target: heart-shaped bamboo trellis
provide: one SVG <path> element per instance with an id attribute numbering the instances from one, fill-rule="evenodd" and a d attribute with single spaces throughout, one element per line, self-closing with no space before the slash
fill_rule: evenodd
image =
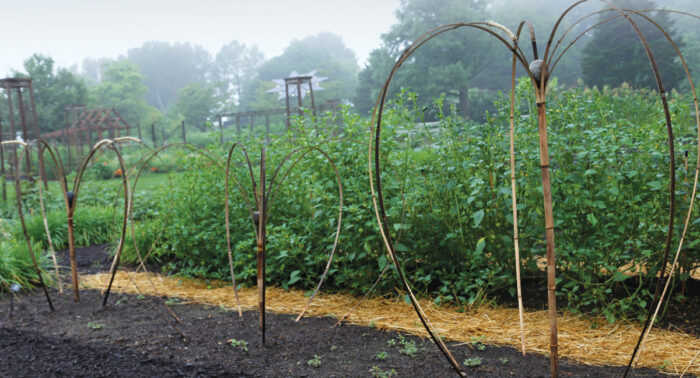
<path id="1" fill-rule="evenodd" d="M 139 142 L 137 138 L 127 137 L 112 139 L 105 139 L 96 143 L 85 158 L 78 170 L 72 191 L 69 191 L 61 158 L 57 150 L 44 140 L 40 139 L 36 141 L 36 146 L 40 152 L 48 151 L 57 173 L 57 177 L 64 199 L 67 215 L 68 238 L 74 301 L 79 301 L 79 290 L 74 238 L 73 216 L 78 202 L 78 195 L 83 175 L 91 159 L 104 147 L 114 151 L 118 159 L 122 172 L 126 172 L 125 165 L 118 147 L 119 143 L 134 141 Z M 53 307 L 47 290 L 43 282 L 37 262 L 34 255 L 24 219 L 20 183 L 19 168 L 22 162 L 22 157 L 17 161 L 15 179 L 17 205 L 20 221 L 35 269 L 39 276 L 40 283 L 43 288 L 51 311 Z M 116 269 L 123 245 L 130 206 L 127 177 L 124 173 L 122 180 L 124 190 L 124 218 L 121 229 L 121 234 L 112 268 Z M 48 240 L 51 240 L 46 217 L 44 210 L 43 195 L 40 190 L 39 196 L 43 219 Z M 15 144 L 27 149 L 35 146 L 19 141 L 8 141 L 2 143 L 8 145 Z M 54 261 L 56 261 L 52 246 L 51 248 Z M 60 279 L 57 271 L 57 279 Z M 47 154 L 40 154 L 41 157 Z"/>
<path id="2" fill-rule="evenodd" d="M 315 151 L 324 156 L 333 169 L 335 174 L 339 192 L 339 201 L 337 227 L 334 242 L 324 271 L 313 293 L 309 298 L 305 307 L 295 320 L 299 321 L 305 313 L 321 287 L 330 269 L 338 244 L 342 222 L 343 192 L 341 179 L 337 167 L 329 155 L 319 147 L 333 140 L 329 140 L 316 145 L 297 148 L 286 155 L 277 166 L 269 182 L 269 186 L 267 190 L 265 146 L 261 148 L 259 183 L 257 182 L 253 172 L 252 163 L 244 145 L 236 143 L 231 146 L 228 154 L 225 173 L 225 217 L 227 241 L 227 249 L 231 276 L 234 293 L 238 307 L 239 315 L 242 315 L 242 311 L 235 279 L 231 246 L 229 207 L 230 196 L 229 191 L 231 172 L 231 163 L 234 151 L 239 145 L 246 161 L 251 182 L 254 203 L 250 200 L 243 186 L 237 178 L 233 176 L 236 187 L 247 205 L 256 234 L 257 256 L 257 282 L 259 302 L 259 314 L 262 344 L 265 345 L 265 286 L 266 228 L 270 206 L 284 181 L 299 162 L 310 153 Z M 275 182 L 285 163 L 297 155 L 291 165 L 282 176 L 276 187 Z"/>
<path id="3" fill-rule="evenodd" d="M 504 26 L 494 22 L 457 23 L 440 26 L 429 31 L 412 43 L 399 57 L 382 88 L 375 104 L 371 126 L 368 156 L 369 178 L 376 218 L 387 250 L 413 306 L 423 325 L 458 374 L 465 375 L 442 340 L 436 333 L 414 295 L 401 268 L 389 231 L 389 223 L 386 215 L 381 182 L 380 159 L 381 124 L 388 89 L 394 76 L 403 63 L 421 46 L 441 34 L 464 27 L 469 27 L 488 33 L 506 46 L 513 54 L 513 62 L 511 86 L 511 109 L 510 128 L 511 150 L 511 177 L 514 223 L 514 239 L 516 266 L 519 267 L 519 248 L 518 243 L 514 159 L 514 101 L 515 69 L 519 61 L 532 81 L 535 89 L 539 131 L 541 177 L 543 189 L 547 259 L 548 303 L 550 322 L 550 371 L 552 376 L 558 376 L 558 337 L 556 304 L 554 229 L 547 133 L 546 100 L 547 80 L 561 57 L 583 34 L 577 38 L 553 61 L 557 48 L 573 26 L 568 29 L 551 50 L 560 23 L 570 11 L 589 0 L 582 0 L 575 3 L 562 13 L 551 32 L 543 59 L 538 58 L 537 43 L 532 26 L 530 28 L 534 59 L 529 63 L 518 43 L 519 37 L 525 22 L 520 23 L 517 35 Z M 636 33 L 648 57 L 657 85 L 664 112 L 669 142 L 670 178 L 669 196 L 670 200 L 669 222 L 662 267 L 666 268 L 672 241 L 675 206 L 675 161 L 673 133 L 665 88 L 653 53 L 645 37 L 629 14 L 639 15 L 653 23 L 673 45 L 682 61 L 693 92 L 699 141 L 700 137 L 700 118 L 695 88 L 682 55 L 666 31 L 645 14 L 651 11 L 639 12 L 621 9 L 608 0 L 600 0 L 609 5 L 608 9 L 590 14 L 574 24 L 578 24 L 588 17 L 605 12 L 611 12 L 615 15 L 600 22 L 587 30 L 619 17 L 624 17 Z M 666 269 L 662 270 L 642 333 L 633 353 L 625 375 L 629 370 L 650 323 L 654 309 L 659 307 L 668 286 L 669 278 L 666 274 Z M 693 192 L 684 228 L 674 263 L 675 267 L 689 223 L 700 167 L 700 153 L 699 149 Z M 519 305 L 522 314 L 521 293 L 518 289 Z M 520 315 L 521 330 L 525 328 Z"/>

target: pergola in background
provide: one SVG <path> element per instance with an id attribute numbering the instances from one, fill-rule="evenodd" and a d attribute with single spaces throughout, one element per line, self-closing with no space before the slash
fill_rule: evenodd
<path id="1" fill-rule="evenodd" d="M 66 128 L 49 133 L 42 136 L 48 141 L 60 142 L 67 147 L 67 155 L 68 167 L 73 166 L 73 156 L 81 156 L 86 145 L 89 149 L 93 141 L 105 138 L 113 139 L 125 135 L 129 135 L 131 127 L 123 118 L 117 110 L 113 108 L 103 108 L 91 110 L 87 110 L 83 104 L 74 104 L 65 106 L 66 118 Z M 72 146 L 76 152 L 70 151 Z M 127 130 L 123 134 L 122 130 Z M 103 134 L 107 132 L 107 137 Z"/>
<path id="2" fill-rule="evenodd" d="M 4 88 L 4 94 L 7 106 L 0 113 L 0 142 L 8 140 L 21 139 L 27 141 L 42 138 L 37 123 L 36 108 L 32 85 L 31 78 L 5 78 L 0 81 L 0 88 Z M 5 150 L 0 143 L 0 171 L 3 180 L 2 189 L 3 201 L 7 200 L 6 190 L 7 172 L 5 166 Z M 10 167 L 17 167 L 17 172 L 13 174 L 20 175 L 21 167 L 16 166 L 19 159 L 16 146 L 11 146 L 8 160 Z M 31 156 L 28 149 L 24 149 L 26 153 L 25 162 L 26 174 L 29 179 L 31 176 Z M 42 179 L 46 178 L 41 149 L 39 150 L 39 169 Z M 4 121 L 6 115 L 9 129 Z"/>

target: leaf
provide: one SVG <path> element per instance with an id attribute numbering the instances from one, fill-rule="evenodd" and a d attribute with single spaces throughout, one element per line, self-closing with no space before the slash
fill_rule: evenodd
<path id="1" fill-rule="evenodd" d="M 384 269 L 387 263 L 387 259 L 385 255 L 383 255 L 379 257 L 378 261 L 379 269 Z"/>
<path id="2" fill-rule="evenodd" d="M 484 210 L 482 209 L 472 214 L 472 217 L 474 221 L 474 227 L 478 227 L 483 219 L 484 215 Z"/>
<path id="3" fill-rule="evenodd" d="M 589 213 L 587 216 L 587 220 L 593 225 L 595 226 L 598 222 L 598 221 L 594 214 L 593 213 Z"/>
<path id="4" fill-rule="evenodd" d="M 483 251 L 485 247 L 485 237 L 483 237 L 479 239 L 476 246 L 476 254 L 480 255 Z"/>
<path id="5" fill-rule="evenodd" d="M 394 247 L 396 251 L 406 252 L 409 251 L 409 248 L 405 245 L 401 243 L 397 242 L 398 243 L 395 243 Z"/>
<path id="6" fill-rule="evenodd" d="M 290 276 L 290 279 L 287 284 L 290 285 L 291 285 L 297 282 L 301 279 L 300 272 L 299 270 L 296 270 L 292 272 Z"/>

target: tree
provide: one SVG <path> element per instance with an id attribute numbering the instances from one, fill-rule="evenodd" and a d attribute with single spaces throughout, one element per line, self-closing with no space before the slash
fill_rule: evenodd
<path id="1" fill-rule="evenodd" d="M 127 54 L 128 59 L 137 65 L 144 76 L 144 82 L 148 89 L 146 96 L 148 103 L 163 111 L 177 99 L 177 94 L 180 89 L 193 82 L 205 82 L 209 80 L 211 75 L 211 56 L 202 46 L 185 43 L 179 43 L 171 44 L 167 42 L 151 41 L 145 43 L 139 48 L 130 49 Z"/>
<path id="2" fill-rule="evenodd" d="M 143 83 L 144 78 L 136 65 L 127 60 L 120 60 L 108 64 L 103 67 L 103 81 L 98 85 L 90 88 L 90 101 L 89 105 L 92 107 L 102 107 L 106 108 L 113 107 L 117 109 L 127 122 L 133 124 L 140 122 L 158 112 L 158 111 L 147 104 L 145 97 L 148 89 Z"/>
<path id="3" fill-rule="evenodd" d="M 261 84 L 272 80 L 286 78 L 292 70 L 302 74 L 315 70 L 318 77 L 328 77 L 327 81 L 322 82 L 323 91 L 313 92 L 317 104 L 333 99 L 347 100 L 353 97 L 357 83 L 357 77 L 358 67 L 355 53 L 347 48 L 339 36 L 328 32 L 324 32 L 298 40 L 293 40 L 280 56 L 275 57 L 261 65 L 258 71 L 258 84 L 250 86 L 241 105 L 252 109 L 257 101 L 266 101 L 258 97 L 262 93 L 259 89 Z M 265 94 L 266 97 L 274 98 L 274 94 Z"/>
<path id="4" fill-rule="evenodd" d="M 56 70 L 53 59 L 36 53 L 24 62 L 25 73 L 16 72 L 15 76 L 26 76 L 31 78 L 36 104 L 37 120 L 39 128 L 42 133 L 58 130 L 65 127 L 65 106 L 69 104 L 79 104 L 87 102 L 87 89 L 85 83 L 68 70 L 63 68 Z M 28 97 L 24 100 L 29 101 Z"/>
<path id="5" fill-rule="evenodd" d="M 220 82 L 224 85 L 224 93 L 231 98 L 230 104 L 234 105 L 238 104 L 243 96 L 246 85 L 255 78 L 257 74 L 257 70 L 264 60 L 264 54 L 255 46 L 247 47 L 246 45 L 234 40 L 222 47 L 216 56 L 214 63 L 215 63 L 216 80 Z"/>
<path id="6" fill-rule="evenodd" d="M 420 48 L 402 67 L 396 76 L 396 82 L 392 93 L 396 93 L 401 87 L 408 87 L 419 92 L 424 100 L 428 102 L 444 93 L 453 101 L 457 102 L 460 114 L 465 115 L 469 114 L 469 89 L 472 85 L 472 81 L 490 61 L 490 52 L 494 39 L 480 31 L 469 28 L 463 28 L 456 31 L 437 37 Z M 483 1 L 475 0 L 402 0 L 397 15 L 398 23 L 392 26 L 389 32 L 382 36 L 383 47 L 394 60 L 414 41 L 424 33 L 435 27 L 449 23 L 479 21 L 485 19 L 486 13 Z M 377 75 L 365 73 L 363 80 Z M 376 71 L 378 67 L 368 66 L 367 70 Z M 383 67 L 385 61 L 377 59 Z"/>
<path id="7" fill-rule="evenodd" d="M 588 85 L 601 87 L 605 85 L 618 86 L 623 83 L 627 83 L 634 87 L 656 88 L 656 82 L 644 49 L 637 35 L 629 23 L 623 18 L 619 17 L 597 27 L 593 32 L 593 36 L 589 44 L 585 47 L 581 64 L 584 82 Z M 653 24 L 638 16 L 632 16 L 642 32 L 647 39 L 660 69 L 666 88 L 673 88 L 685 77 L 682 67 L 678 61 L 676 53 L 672 46 L 659 30 Z M 665 29 L 679 46 L 683 47 L 684 43 L 676 37 L 676 33 L 673 27 L 673 22 L 668 14 L 663 12 L 658 12 L 651 15 L 654 20 Z M 656 9 L 656 5 L 648 0 L 619 0 L 615 2 L 618 7 L 629 9 Z M 598 17 L 601 21 L 616 15 L 611 12 L 604 12 Z"/>
<path id="8" fill-rule="evenodd" d="M 206 121 L 210 120 L 212 116 L 216 114 L 221 102 L 217 94 L 218 90 L 215 86 L 198 83 L 192 83 L 181 89 L 178 93 L 178 98 L 173 107 L 173 112 L 183 118 L 187 125 L 192 125 L 201 131 L 206 131 Z"/>

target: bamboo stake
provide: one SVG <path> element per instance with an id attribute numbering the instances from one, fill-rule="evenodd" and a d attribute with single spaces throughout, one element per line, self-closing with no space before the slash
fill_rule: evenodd
<path id="1" fill-rule="evenodd" d="M 45 284 L 32 247 L 31 239 L 27 230 L 22 207 L 21 185 L 20 180 L 20 173 L 22 158 L 21 153 L 19 157 L 15 162 L 15 195 L 18 208 L 18 213 L 23 233 L 37 277 L 44 292 L 51 311 L 55 311 Z M 27 149 L 29 145 L 23 142 L 17 141 L 8 141 L 1 144 L 18 144 Z"/>
<path id="2" fill-rule="evenodd" d="M 266 229 L 265 224 L 267 219 L 266 214 L 265 175 L 265 147 L 262 145 L 261 154 L 260 179 L 260 198 L 258 202 L 258 218 L 256 223 L 257 229 L 257 277 L 259 304 L 260 325 L 262 341 L 262 346 L 265 346 L 265 246 L 266 242 L 265 235 Z"/>
<path id="3" fill-rule="evenodd" d="M 551 192 L 551 180 L 549 166 L 547 131 L 545 90 L 546 82 L 546 66 L 543 62 L 541 67 L 540 86 L 542 87 L 537 87 L 537 106 L 539 135 L 541 176 L 543 191 L 545 218 L 546 245 L 547 257 L 547 277 L 548 307 L 550 322 L 550 372 L 552 377 L 558 376 L 558 335 L 556 301 L 556 279 L 554 233 L 553 210 Z"/>
<path id="4" fill-rule="evenodd" d="M 39 192 L 40 208 L 44 226 L 50 251 L 54 265 L 55 272 L 60 295 L 63 295 L 63 288 L 56 256 L 55 250 L 53 246 L 52 240 L 50 232 L 43 199 L 42 186 L 40 185 L 38 186 Z"/>
<path id="5" fill-rule="evenodd" d="M 511 176 L 513 227 L 514 254 L 516 273 L 516 280 L 518 304 L 520 328 L 521 334 L 521 351 L 524 356 L 526 354 L 525 343 L 525 336 L 522 295 L 520 267 L 519 238 L 518 228 L 517 205 L 516 188 L 515 153 L 514 140 L 515 136 L 514 127 L 515 91 L 516 65 L 517 61 L 514 53 L 512 64 L 511 96 L 510 117 L 510 158 Z"/>

